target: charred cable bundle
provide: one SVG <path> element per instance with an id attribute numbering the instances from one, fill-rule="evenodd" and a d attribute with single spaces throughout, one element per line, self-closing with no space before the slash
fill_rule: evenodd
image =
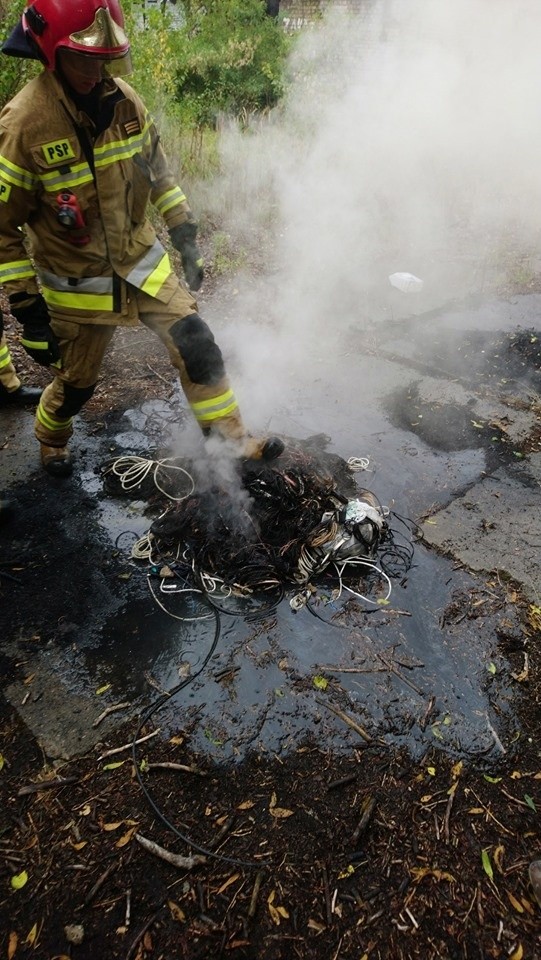
<path id="1" fill-rule="evenodd" d="M 286 584 L 305 584 L 333 563 L 347 564 L 352 557 L 372 560 L 387 531 L 383 508 L 373 493 L 365 489 L 357 490 L 355 497 L 349 498 L 338 490 L 334 477 L 315 457 L 299 449 L 292 449 L 279 466 L 244 464 L 240 478 L 242 486 L 251 499 L 249 503 L 235 501 L 228 492 L 217 488 L 201 493 L 194 493 L 159 517 L 151 526 L 149 540 L 151 555 L 165 558 L 182 555 L 185 561 L 191 563 L 197 582 L 205 589 L 206 578 L 218 576 L 226 586 L 241 594 L 275 590 Z"/>

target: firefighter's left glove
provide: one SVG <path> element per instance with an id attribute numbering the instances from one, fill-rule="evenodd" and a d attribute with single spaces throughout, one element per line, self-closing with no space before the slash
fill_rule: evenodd
<path id="1" fill-rule="evenodd" d="M 204 276 L 204 261 L 196 244 L 197 224 L 194 220 L 190 220 L 170 229 L 171 242 L 180 254 L 185 278 L 189 288 L 194 291 L 198 291 L 202 284 Z"/>
<path id="2" fill-rule="evenodd" d="M 11 313 L 23 327 L 23 334 L 21 340 L 21 344 L 32 359 L 42 366 L 51 366 L 61 359 L 58 341 L 50 326 L 50 316 L 44 299 L 40 293 L 30 299 L 27 293 L 19 293 L 11 295 L 9 299 Z"/>

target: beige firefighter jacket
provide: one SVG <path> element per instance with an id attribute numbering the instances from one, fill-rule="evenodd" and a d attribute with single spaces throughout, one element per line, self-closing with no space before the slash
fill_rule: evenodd
<path id="1" fill-rule="evenodd" d="M 86 323 L 130 323 L 122 303 L 128 283 L 166 303 L 178 287 L 169 258 L 146 214 L 149 200 L 171 228 L 191 218 L 188 204 L 169 167 L 154 124 L 138 94 L 122 80 L 105 80 L 104 91 L 113 118 L 106 129 L 94 136 L 94 126 L 85 113 L 78 111 L 55 74 L 44 72 L 26 85 L 0 113 L 0 281 L 8 295 L 20 292 L 36 293 L 40 288 L 52 315 Z M 68 191 L 75 195 L 85 226 L 71 230 L 58 221 L 59 194 Z M 81 246 L 72 240 L 89 237 Z"/>

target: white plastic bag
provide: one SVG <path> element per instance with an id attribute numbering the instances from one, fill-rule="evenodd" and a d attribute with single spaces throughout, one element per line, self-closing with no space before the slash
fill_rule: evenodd
<path id="1" fill-rule="evenodd" d="M 423 289 L 423 281 L 419 278 L 408 272 L 398 272 L 389 276 L 389 278 L 391 285 L 402 292 L 417 292 Z"/>

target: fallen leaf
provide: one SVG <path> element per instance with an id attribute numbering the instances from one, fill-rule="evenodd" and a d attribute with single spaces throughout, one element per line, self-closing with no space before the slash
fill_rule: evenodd
<path id="1" fill-rule="evenodd" d="M 312 929 L 318 933 L 323 933 L 326 929 L 325 925 L 317 921 L 312 918 L 310 918 L 307 923 L 308 928 Z"/>
<path id="2" fill-rule="evenodd" d="M 26 884 L 28 880 L 28 873 L 24 870 L 17 874 L 11 877 L 11 885 L 13 889 L 18 890 L 23 888 Z"/>
<path id="3" fill-rule="evenodd" d="M 313 685 L 316 689 L 323 690 L 327 688 L 328 684 L 328 680 L 322 676 L 318 675 L 313 677 Z"/>
<path id="4" fill-rule="evenodd" d="M 503 869 L 502 858 L 505 851 L 505 847 L 501 844 L 496 847 L 493 856 L 494 862 L 499 872 L 504 873 Z"/>
<path id="5" fill-rule="evenodd" d="M 184 739 L 186 739 L 182 736 L 175 736 L 171 737 L 169 742 L 172 744 L 177 745 L 181 745 L 184 743 Z"/>
<path id="6" fill-rule="evenodd" d="M 180 922 L 184 922 L 186 918 L 184 912 L 180 906 L 173 901 L 169 900 L 168 903 L 172 918 Z"/>
<path id="7" fill-rule="evenodd" d="M 240 878 L 241 874 L 239 873 L 235 873 L 224 882 L 218 890 L 217 893 L 218 895 L 222 893 L 233 883 Z"/>
<path id="8" fill-rule="evenodd" d="M 512 953 L 508 955 L 510 960 L 523 960 L 524 953 L 523 952 L 522 943 L 521 945 L 520 941 L 515 949 Z"/>
<path id="9" fill-rule="evenodd" d="M 248 800 L 241 803 L 237 806 L 237 809 L 241 810 L 245 810 L 253 808 L 255 806 L 255 802 L 250 800 Z"/>
<path id="10" fill-rule="evenodd" d="M 425 877 L 431 876 L 438 881 L 444 880 L 452 883 L 456 883 L 454 876 L 451 874 L 438 868 L 424 867 L 415 867 L 410 869 L 415 880 L 419 881 Z"/>
<path id="11" fill-rule="evenodd" d="M 3 755 L 1 753 L 0 756 L 0 771 L 2 770 L 5 764 L 5 759 Z"/>
<path id="12" fill-rule="evenodd" d="M 76 843 L 71 844 L 74 850 L 78 851 L 82 849 L 87 845 L 88 841 L 84 840 Z"/>
<path id="13" fill-rule="evenodd" d="M 133 827 L 129 830 L 116 842 L 115 847 L 119 848 L 123 847 L 129 843 L 137 830 L 137 827 Z"/>
<path id="14" fill-rule="evenodd" d="M 268 908 L 271 918 L 276 925 L 280 925 L 282 918 L 288 918 L 289 915 L 286 909 L 282 906 L 274 906 L 275 892 L 273 889 L 269 895 L 267 902 Z"/>
<path id="15" fill-rule="evenodd" d="M 96 695 L 101 695 L 105 692 L 111 688 L 111 684 L 107 683 L 96 690 Z"/>
<path id="16" fill-rule="evenodd" d="M 119 768 L 127 761 L 123 760 L 121 761 L 115 761 L 104 765 L 102 769 L 105 771 L 109 770 L 113 770 Z"/>
<path id="17" fill-rule="evenodd" d="M 38 933 L 38 925 L 39 924 L 35 923 L 29 932 L 24 942 L 30 946 L 34 945 L 36 941 Z"/>
<path id="18" fill-rule="evenodd" d="M 488 877 L 492 880 L 493 878 L 493 870 L 491 862 L 490 857 L 486 849 L 483 849 L 481 852 L 482 865 L 484 870 Z"/>
<path id="19" fill-rule="evenodd" d="M 522 904 L 510 891 L 506 890 L 506 893 L 511 904 L 517 912 L 521 914 L 524 913 L 524 908 Z"/>
<path id="20" fill-rule="evenodd" d="M 18 941 L 18 936 L 15 931 L 11 931 L 9 938 L 8 948 L 7 955 L 7 960 L 12 960 L 17 949 Z"/>
<path id="21" fill-rule="evenodd" d="M 533 810 L 533 812 L 537 813 L 537 808 L 535 803 L 533 799 L 530 795 L 526 794 L 524 794 L 524 800 L 529 808 Z"/>
<path id="22" fill-rule="evenodd" d="M 286 818 L 293 815 L 294 811 L 283 808 L 276 806 L 277 801 L 277 797 L 275 792 L 273 792 L 271 798 L 269 806 L 269 811 L 272 816 L 276 818 Z"/>
<path id="23" fill-rule="evenodd" d="M 123 825 L 124 821 L 117 821 L 119 822 L 103 823 L 101 824 L 103 831 L 113 831 L 117 829 Z"/>

